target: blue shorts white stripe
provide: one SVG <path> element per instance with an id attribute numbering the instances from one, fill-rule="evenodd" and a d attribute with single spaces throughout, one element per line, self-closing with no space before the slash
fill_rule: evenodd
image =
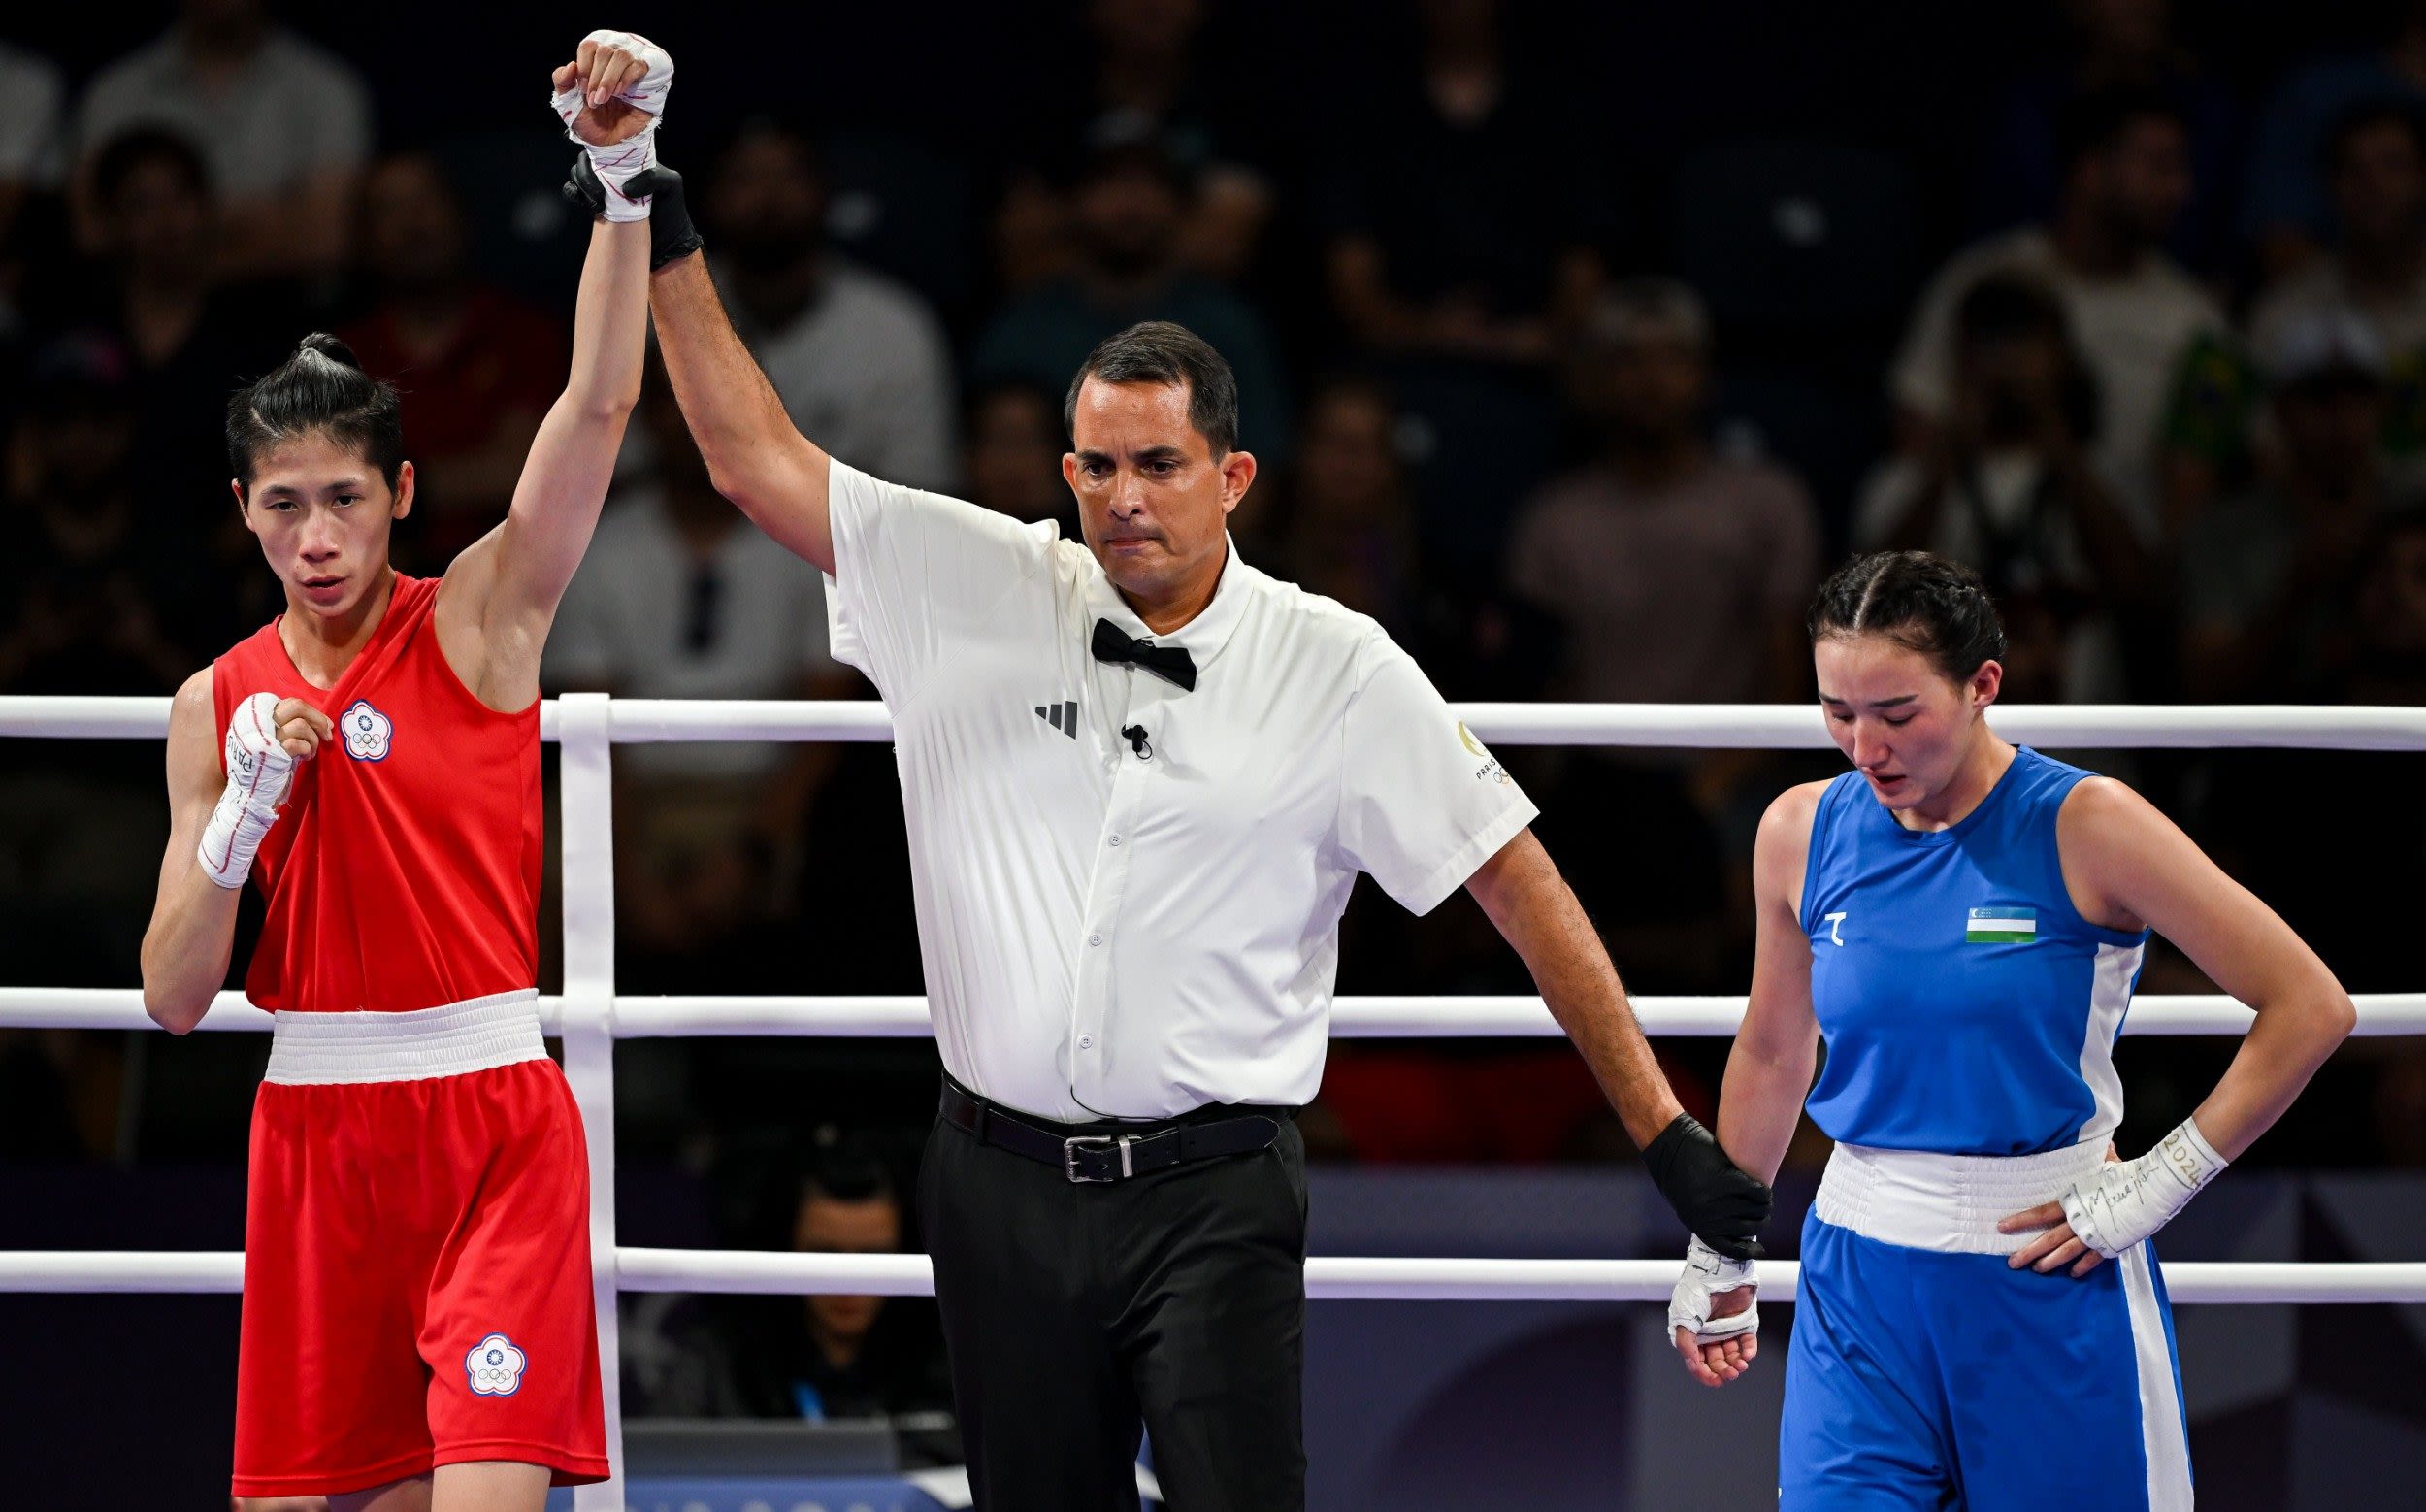
<path id="1" fill-rule="evenodd" d="M 1806 1221 L 1780 1438 L 1780 1512 L 1885 1512 L 1890 1509 L 2040 1512 L 2049 1507 L 2093 1508 L 2105 1512 L 2189 1512 L 2193 1502 L 2179 1371 L 2164 1287 L 2150 1245 L 2144 1243 L 2082 1278 L 2011 1269 L 2002 1255 L 1923 1249 L 1871 1238 L 1815 1216 Z"/>

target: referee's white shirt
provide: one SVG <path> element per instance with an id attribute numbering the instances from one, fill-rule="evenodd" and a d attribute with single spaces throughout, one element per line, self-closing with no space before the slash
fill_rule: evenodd
<path id="1" fill-rule="evenodd" d="M 836 461 L 830 489 L 836 574 L 828 598 L 832 652 L 874 680 L 893 717 L 926 982 L 943 1066 L 965 1085 L 1011 1107 L 1061 1121 L 1169 1117 L 1214 1101 L 1302 1105 L 1317 1092 L 1327 1049 L 1339 919 L 1360 870 L 1414 913 L 1428 912 L 1534 818 L 1537 809 L 1375 621 L 1243 564 L 1232 547 L 1211 605 L 1179 631 L 1152 637 L 1082 543 L 959 501 L 884 482 Z M 1096 662 L 1089 646 L 1097 618 L 1191 653 L 1198 680 L 1188 692 L 1140 667 Z M 1152 753 L 1141 758 L 1120 731 L 1142 725 Z"/>

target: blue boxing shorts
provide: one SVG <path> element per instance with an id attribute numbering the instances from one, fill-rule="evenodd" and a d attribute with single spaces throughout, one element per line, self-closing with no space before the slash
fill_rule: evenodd
<path id="1" fill-rule="evenodd" d="M 2032 1236 L 1996 1233 L 1997 1219 L 2052 1200 L 2103 1158 L 2102 1141 L 2046 1155 L 1990 1159 L 1839 1145 L 1806 1226 L 1780 1434 L 1780 1512 L 1885 1512 L 1889 1509 L 1983 1512 L 2190 1512 L 2192 1493 L 2177 1352 L 2166 1294 L 2151 1246 L 2144 1242 L 2081 1278 L 2010 1268 L 2007 1258 Z"/>

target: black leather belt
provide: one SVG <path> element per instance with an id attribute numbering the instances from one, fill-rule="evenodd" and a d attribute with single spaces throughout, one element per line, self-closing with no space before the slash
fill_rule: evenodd
<path id="1" fill-rule="evenodd" d="M 1075 1184 L 1117 1182 L 1188 1163 L 1257 1151 L 1268 1147 L 1278 1136 L 1283 1123 L 1295 1110 L 1275 1107 L 1271 1111 L 1137 1125 L 1133 1132 L 1072 1134 L 1064 1127 L 1016 1113 L 972 1093 L 946 1076 L 941 1093 L 939 1116 L 982 1142 L 1061 1169 Z"/>

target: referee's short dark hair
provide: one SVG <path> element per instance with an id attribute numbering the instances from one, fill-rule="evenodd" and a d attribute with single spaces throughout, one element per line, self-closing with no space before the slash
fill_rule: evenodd
<path id="1" fill-rule="evenodd" d="M 1089 354 L 1070 382 L 1065 402 L 1065 428 L 1073 435 L 1078 395 L 1090 375 L 1111 383 L 1185 383 L 1189 389 L 1191 424 L 1204 437 L 1216 461 L 1237 446 L 1238 404 L 1235 378 L 1229 364 L 1212 345 L 1184 327 L 1169 321 L 1140 322 L 1103 341 Z"/>

